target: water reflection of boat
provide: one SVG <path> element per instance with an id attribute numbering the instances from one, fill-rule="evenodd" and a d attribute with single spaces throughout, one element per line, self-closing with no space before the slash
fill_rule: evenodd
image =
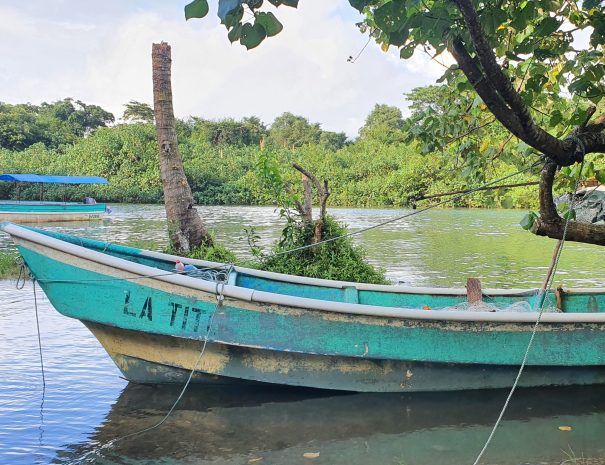
<path id="1" fill-rule="evenodd" d="M 54 185 L 59 184 L 63 185 L 70 184 L 109 184 L 106 179 L 94 176 L 61 176 L 26 174 L 0 174 L 0 181 L 20 183 L 34 183 L 40 185 L 40 201 L 0 201 L 0 221 L 10 221 L 18 223 L 40 223 L 64 221 L 102 220 L 110 210 L 105 203 L 97 203 L 92 197 L 86 197 L 82 203 L 70 202 L 58 202 L 42 201 L 43 193 L 43 186 L 49 184 Z"/>
<path id="2" fill-rule="evenodd" d="M 63 314 L 81 320 L 92 331 L 129 380 L 154 383 L 181 382 L 194 370 L 196 383 L 259 382 L 356 391 L 429 391 L 508 387 L 513 383 L 538 313 L 509 311 L 509 305 L 522 304 L 531 309 L 541 297 L 533 290 L 491 290 L 485 292 L 494 307 L 504 306 L 504 311 L 452 311 L 452 306 L 464 304 L 467 298 L 465 289 L 411 288 L 330 281 L 266 272 L 199 261 L 6 223 L 0 228 L 12 236 L 23 258 L 56 309 Z M 544 314 L 520 386 L 595 384 L 605 383 L 605 289 L 558 290 L 550 295 L 560 311 Z M 175 273 L 175 260 L 180 259 L 206 268 L 200 276 Z M 209 343 L 198 366 L 202 340 L 208 336 Z M 225 299 L 221 308 L 216 304 L 219 296 Z"/>
<path id="3" fill-rule="evenodd" d="M 374 463 L 439 464 L 470 463 L 487 434 L 506 394 L 500 390 L 465 392 L 409 394 L 337 394 L 313 390 L 192 387 L 162 428 L 117 442 L 111 449 L 103 451 L 101 463 L 181 463 L 244 464 L 256 458 L 263 458 L 265 463 L 304 463 L 303 452 L 319 451 L 324 463 L 353 465 Z M 578 453 L 598 454 L 605 431 L 605 399 L 601 389 L 585 387 L 519 391 L 511 405 L 488 457 L 488 463 L 522 463 L 562 459 L 570 446 Z M 103 443 L 150 426 L 159 420 L 171 406 L 179 388 L 169 386 L 155 387 L 130 384 L 125 389 L 90 442 Z M 66 458 L 81 457 L 91 446 L 72 446 Z M 574 431 L 566 434 L 557 428 L 561 425 L 571 425 Z"/>

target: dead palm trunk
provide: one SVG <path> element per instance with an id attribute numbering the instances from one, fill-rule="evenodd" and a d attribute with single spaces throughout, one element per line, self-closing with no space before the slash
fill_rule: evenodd
<path id="1" fill-rule="evenodd" d="M 178 149 L 172 100 L 171 79 L 171 48 L 169 44 L 164 42 L 152 45 L 153 90 L 154 98 L 154 110 L 157 140 L 159 148 L 160 169 L 164 195 L 164 201 L 168 223 L 168 231 L 171 244 L 175 251 L 187 253 L 204 243 L 211 244 L 211 239 L 194 205 L 192 193 L 185 175 L 181 157 Z"/>

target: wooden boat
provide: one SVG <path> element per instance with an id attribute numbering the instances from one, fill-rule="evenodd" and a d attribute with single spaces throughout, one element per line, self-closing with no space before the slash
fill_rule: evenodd
<path id="1" fill-rule="evenodd" d="M 147 383 L 183 382 L 194 368 L 206 337 L 209 341 L 193 379 L 201 383 L 259 382 L 353 391 L 433 391 L 511 387 L 525 351 L 538 313 L 507 311 L 508 306 L 521 304 L 537 306 L 537 290 L 484 290 L 485 299 L 498 311 L 462 311 L 454 309 L 466 302 L 466 289 L 409 288 L 398 286 L 362 284 L 291 276 L 202 261 L 180 259 L 201 268 L 208 268 L 206 279 L 174 272 L 175 256 L 4 223 L 0 229 L 11 235 L 28 267 L 58 312 L 80 320 L 92 331 L 128 380 Z M 557 303 L 559 310 L 543 314 L 520 386 L 602 384 L 605 380 L 605 289 L 560 290 L 546 298 Z M 224 296 L 223 306 L 217 306 L 217 295 Z"/>
<path id="2" fill-rule="evenodd" d="M 20 223 L 37 223 L 65 221 L 100 220 L 110 211 L 105 203 L 98 203 L 90 198 L 86 198 L 83 203 L 67 202 L 25 201 L 0 201 L 0 221 L 8 221 Z M 41 199 L 43 192 L 43 185 L 48 184 L 108 184 L 107 180 L 101 177 L 81 176 L 58 176 L 27 174 L 1 174 L 0 181 L 38 183 L 41 187 Z"/>

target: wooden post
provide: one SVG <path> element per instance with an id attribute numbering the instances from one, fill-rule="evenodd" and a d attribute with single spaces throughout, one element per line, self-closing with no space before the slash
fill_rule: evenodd
<path id="1" fill-rule="evenodd" d="M 481 283 L 478 278 L 468 278 L 466 286 L 467 292 L 467 299 L 469 304 L 473 304 L 482 301 L 482 294 Z"/>

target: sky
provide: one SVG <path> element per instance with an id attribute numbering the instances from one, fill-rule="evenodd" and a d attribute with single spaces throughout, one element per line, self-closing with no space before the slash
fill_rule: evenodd
<path id="1" fill-rule="evenodd" d="M 346 61 L 349 56 L 357 56 L 368 40 L 354 24 L 362 19 L 346 0 L 301 0 L 298 9 L 281 7 L 275 12 L 285 28 L 278 36 L 266 40 L 256 49 L 248 51 L 239 44 L 229 44 L 226 31 L 216 16 L 217 0 L 210 0 L 210 13 L 205 19 L 185 21 L 183 11 L 186 0 L 26 0 L 0 0 L 0 101 L 14 103 L 52 101 L 68 97 L 99 105 L 121 117 L 126 102 L 133 100 L 152 103 L 151 43 L 165 41 L 172 45 L 174 106 L 177 117 L 197 116 L 214 119 L 256 115 L 269 125 L 276 116 L 286 111 L 305 116 L 312 122 L 320 122 L 324 130 L 345 131 L 350 138 L 355 136 L 376 103 L 399 106 L 406 115 L 404 93 L 416 87 L 434 83 L 445 69 L 419 52 L 411 60 L 400 60 L 395 49 L 385 53 L 372 41 L 354 64 Z"/>

